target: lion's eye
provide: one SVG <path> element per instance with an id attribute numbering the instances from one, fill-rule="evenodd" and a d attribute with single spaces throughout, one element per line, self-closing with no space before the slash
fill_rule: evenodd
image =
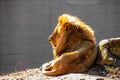
<path id="1" fill-rule="evenodd" d="M 65 31 L 69 30 L 68 29 L 68 27 L 65 27 Z"/>

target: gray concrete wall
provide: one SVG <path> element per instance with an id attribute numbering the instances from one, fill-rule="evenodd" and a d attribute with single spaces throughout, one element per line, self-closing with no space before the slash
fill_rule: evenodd
<path id="1" fill-rule="evenodd" d="M 95 31 L 97 42 L 98 43 L 101 39 L 113 37 L 119 37 L 120 35 L 120 0 L 90 0 L 92 1 L 86 0 L 58 0 L 0 0 L 0 73 L 6 73 L 18 70 L 37 67 L 41 66 L 43 63 L 52 59 L 52 49 L 47 38 L 51 33 L 56 25 L 58 16 L 64 13 L 68 13 L 69 14 L 74 15 L 80 18 L 93 28 Z"/>

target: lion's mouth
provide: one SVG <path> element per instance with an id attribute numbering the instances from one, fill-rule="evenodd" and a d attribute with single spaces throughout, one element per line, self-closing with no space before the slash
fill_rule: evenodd
<path id="1" fill-rule="evenodd" d="M 57 48 L 56 47 L 56 45 L 52 45 L 53 49 Z"/>
<path id="2" fill-rule="evenodd" d="M 52 47 L 54 50 L 57 46 L 55 43 L 54 45 L 52 41 L 50 41 Z"/>

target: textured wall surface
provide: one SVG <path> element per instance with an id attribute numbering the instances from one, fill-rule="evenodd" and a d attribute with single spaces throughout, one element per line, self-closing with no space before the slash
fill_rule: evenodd
<path id="1" fill-rule="evenodd" d="M 102 39 L 107 38 L 115 37 L 119 37 L 120 35 L 120 0 L 90 0 L 92 1 L 86 0 L 0 0 L 0 73 L 6 73 L 18 70 L 37 67 L 41 66 L 43 63 L 52 59 L 52 49 L 50 45 L 48 40 L 48 36 L 50 35 L 57 23 L 57 20 L 58 16 L 64 13 L 68 13 L 69 14 L 74 15 L 80 18 L 93 28 L 95 31 L 97 43 Z"/>

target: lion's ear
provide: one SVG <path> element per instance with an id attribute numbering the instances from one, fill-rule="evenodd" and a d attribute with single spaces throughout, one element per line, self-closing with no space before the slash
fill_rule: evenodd
<path id="1" fill-rule="evenodd" d="M 66 24 L 64 23 L 69 22 L 68 15 L 66 14 L 62 14 L 64 15 L 59 16 L 58 21 L 61 25 Z"/>

